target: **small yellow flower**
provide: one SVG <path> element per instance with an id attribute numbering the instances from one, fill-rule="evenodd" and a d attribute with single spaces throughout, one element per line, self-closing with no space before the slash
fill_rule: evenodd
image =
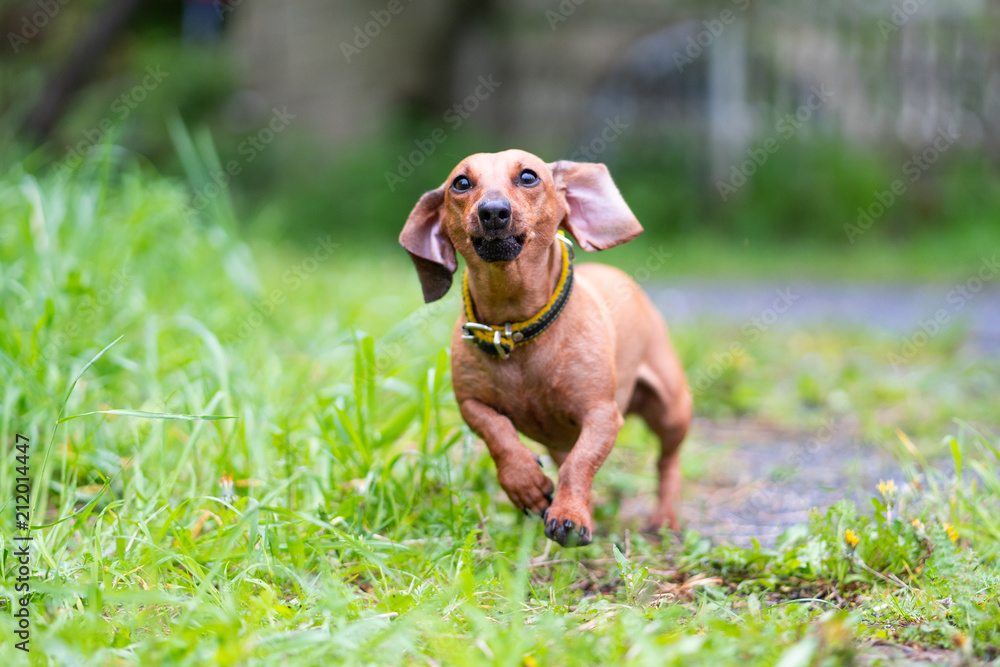
<path id="1" fill-rule="evenodd" d="M 530 655 L 526 655 L 523 659 L 523 663 L 524 667 L 538 667 L 537 661 Z"/>
<path id="2" fill-rule="evenodd" d="M 952 543 L 956 543 L 959 538 L 959 534 L 957 530 L 949 523 L 943 523 L 942 526 L 945 530 L 949 538 Z"/>
<path id="3" fill-rule="evenodd" d="M 878 484 L 878 489 L 880 493 L 883 497 L 888 497 L 895 494 L 897 490 L 896 483 L 891 479 L 887 481 L 881 479 Z"/>
<path id="4" fill-rule="evenodd" d="M 918 519 L 916 518 L 912 520 L 911 525 L 916 529 L 920 531 L 924 530 L 924 524 Z"/>
<path id="5" fill-rule="evenodd" d="M 850 529 L 846 529 L 844 533 L 844 539 L 847 544 L 852 550 L 856 547 L 860 540 L 858 536 L 854 531 Z"/>

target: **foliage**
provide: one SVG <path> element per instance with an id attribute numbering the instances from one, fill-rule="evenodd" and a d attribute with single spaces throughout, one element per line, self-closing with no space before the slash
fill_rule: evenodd
<path id="1" fill-rule="evenodd" d="M 946 427 L 944 413 L 988 416 L 994 387 L 953 379 L 951 393 L 912 396 L 911 412 L 881 412 L 869 403 L 920 393 L 956 371 L 949 349 L 929 348 L 913 385 L 891 384 L 860 350 L 826 366 L 802 364 L 813 383 L 782 380 L 801 356 L 830 360 L 838 341 L 861 346 L 864 336 L 829 333 L 792 343 L 763 337 L 748 363 L 702 400 L 705 412 L 796 420 L 804 404 L 844 387 L 852 414 L 918 429 L 917 445 L 902 443 L 909 482 L 891 498 L 880 494 L 873 516 L 846 501 L 785 534 L 773 548 L 722 547 L 691 531 L 682 538 L 633 535 L 617 517 L 616 474 L 598 475 L 598 493 L 614 498 L 598 512 L 602 535 L 589 547 L 562 551 L 544 539 L 540 522 L 515 513 L 497 485 L 491 461 L 460 420 L 450 395 L 446 343 L 456 301 L 417 311 L 418 292 L 404 260 L 354 257 L 322 235 L 303 248 L 242 241 L 233 220 L 213 209 L 191 216 L 182 184 L 116 162 L 117 154 L 107 149 L 68 178 L 9 171 L 0 190 L 0 363 L 3 367 L 1 498 L 12 498 L 11 449 L 16 432 L 30 437 L 34 492 L 32 650 L 40 662 L 100 664 L 690 664 L 847 665 L 858 654 L 879 658 L 885 643 L 910 642 L 992 660 L 997 658 L 1000 461 L 997 438 L 965 426 L 948 442 L 957 474 L 945 474 L 929 462 L 927 429 Z M 732 334 L 707 324 L 677 337 L 690 373 Z M 13 513 L 0 517 L 2 598 L 13 597 Z M 620 444 L 628 457 L 653 456 L 650 438 L 630 425 Z M 0 649 L 3 664 L 27 664 L 26 657 L 5 641 Z M 820 402 L 804 419 L 813 420 L 845 404 Z M 163 419 L 149 413 L 229 417 L 234 419 Z M 0 615 L 5 637 L 14 629 L 11 615 Z M 852 550 L 843 539 L 848 528 L 859 536 Z M 636 470 L 652 484 L 652 464 Z M 883 429 L 870 436 L 890 447 Z"/>

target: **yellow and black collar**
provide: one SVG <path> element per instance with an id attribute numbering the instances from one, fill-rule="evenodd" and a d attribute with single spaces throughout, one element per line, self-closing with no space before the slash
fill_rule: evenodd
<path id="1" fill-rule="evenodd" d="M 463 333 L 462 338 L 468 340 L 490 355 L 506 360 L 514 348 L 532 341 L 546 331 L 559 316 L 569 298 L 573 284 L 573 253 L 570 240 L 561 234 L 557 234 L 556 238 L 561 242 L 562 268 L 554 293 L 544 308 L 538 313 L 527 321 L 515 323 L 509 322 L 500 327 L 478 323 L 469 286 L 468 269 L 466 269 L 463 280 L 463 298 L 464 314 L 467 322 L 462 325 Z"/>

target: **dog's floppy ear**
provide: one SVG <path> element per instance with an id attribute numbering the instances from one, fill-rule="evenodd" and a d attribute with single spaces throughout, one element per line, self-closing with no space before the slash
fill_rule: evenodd
<path id="1" fill-rule="evenodd" d="M 632 240 L 644 230 L 615 186 L 606 165 L 598 163 L 584 163 L 562 160 L 548 165 L 553 175 L 557 194 L 564 201 L 566 214 L 561 224 L 574 237 L 582 249 L 590 251 L 607 249 Z"/>
<path id="2" fill-rule="evenodd" d="M 426 303 L 438 300 L 446 294 L 452 283 L 452 277 L 457 267 L 454 247 L 442 227 L 442 219 L 445 187 L 441 186 L 422 195 L 408 217 L 399 238 L 400 244 L 408 251 L 417 271 Z"/>

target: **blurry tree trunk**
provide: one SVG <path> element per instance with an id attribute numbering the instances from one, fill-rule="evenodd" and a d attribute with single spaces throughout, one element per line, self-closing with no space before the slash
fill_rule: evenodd
<path id="1" fill-rule="evenodd" d="M 447 3 L 446 17 L 433 38 L 433 44 L 422 64 L 423 74 L 420 84 L 408 101 L 418 114 L 429 117 L 438 117 L 443 109 L 450 107 L 454 102 L 454 90 L 455 66 L 464 45 L 463 36 L 484 30 L 493 30 L 496 23 L 496 0 L 481 0 L 473 3 L 468 0 L 452 0 Z"/>
<path id="2" fill-rule="evenodd" d="M 712 43 L 708 55 L 708 109 L 711 170 L 713 180 L 729 181 L 729 169 L 741 156 L 753 132 L 750 110 L 747 104 L 747 30 L 745 17 L 740 17 L 727 27 L 725 38 L 716 40 Z"/>
<path id="3" fill-rule="evenodd" d="M 48 81 L 40 99 L 28 114 L 21 129 L 41 144 L 45 141 L 68 107 L 73 97 L 86 82 L 105 53 L 124 29 L 134 12 L 141 4 L 143 0 L 110 0 L 96 16 L 88 31 L 80 40 L 67 58 L 65 63 Z"/>
<path id="4" fill-rule="evenodd" d="M 986 107 L 981 111 L 985 126 L 986 142 L 993 164 L 1000 168 L 1000 92 L 996 92 L 993 98 L 986 101 Z M 1000 3 L 993 3 L 987 12 L 988 57 L 986 73 L 988 77 L 992 77 L 994 81 L 1000 81 Z"/>

